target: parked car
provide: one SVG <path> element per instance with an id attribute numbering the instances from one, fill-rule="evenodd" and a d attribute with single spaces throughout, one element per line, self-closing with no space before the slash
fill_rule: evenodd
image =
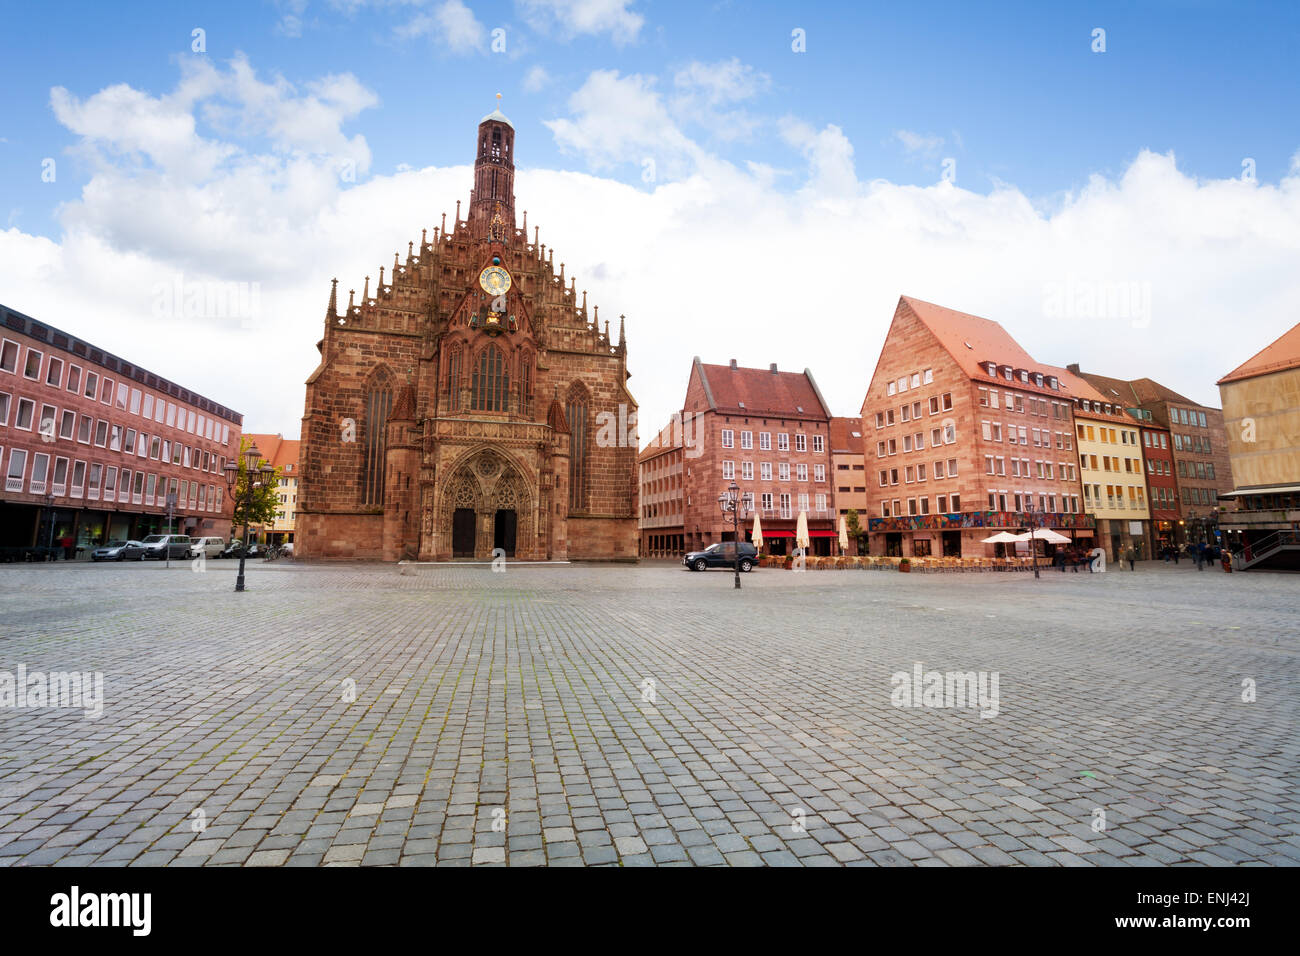
<path id="1" fill-rule="evenodd" d="M 234 539 L 219 553 L 218 557 L 236 559 L 240 557 L 243 550 L 243 544 L 242 540 Z M 247 554 L 245 556 L 248 558 L 256 558 L 264 555 L 265 549 L 255 541 L 249 543 Z"/>
<path id="2" fill-rule="evenodd" d="M 200 537 L 191 539 L 191 557 L 196 557 L 202 552 L 206 558 L 216 558 L 220 556 L 225 547 L 225 540 L 219 537 Z"/>
<path id="3" fill-rule="evenodd" d="M 144 546 L 140 541 L 132 540 L 114 539 L 92 551 L 92 562 L 109 561 L 140 560 L 143 554 Z"/>
<path id="4" fill-rule="evenodd" d="M 714 543 L 702 551 L 686 553 L 682 562 L 689 570 L 702 571 L 708 568 L 735 568 L 737 557 L 736 543 L 731 542 Z M 746 542 L 740 542 L 739 547 L 740 571 L 749 572 L 757 562 L 757 551 L 754 545 Z"/>
<path id="5" fill-rule="evenodd" d="M 188 535 L 164 534 L 155 534 L 145 538 L 142 543 L 143 548 L 142 559 L 151 559 L 162 560 L 166 558 L 184 559 L 189 557 L 191 550 L 191 539 Z"/>

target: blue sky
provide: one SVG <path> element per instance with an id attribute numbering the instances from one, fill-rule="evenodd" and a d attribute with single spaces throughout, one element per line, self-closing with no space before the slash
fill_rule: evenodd
<path id="1" fill-rule="evenodd" d="M 538 31 L 511 2 L 468 5 L 485 29 L 506 29 L 506 52 L 452 53 L 431 36 L 402 39 L 396 33 L 429 5 L 312 2 L 303 5 L 301 35 L 289 37 L 279 25 L 295 6 L 265 2 L 173 3 L 132 2 L 129 15 L 101 3 L 45 3 L 38 12 L 12 14 L 0 42 L 7 103 L 0 131 L 0 204 L 10 225 L 57 237 L 56 203 L 76 198 L 88 176 L 74 160 L 50 189 L 34 189 L 42 158 L 61 157 L 77 141 L 50 111 L 50 89 L 59 85 L 83 97 L 116 82 L 161 94 L 176 83 L 178 58 L 190 57 L 191 29 L 206 29 L 207 57 L 221 60 L 243 51 L 258 70 L 300 83 L 326 71 L 351 72 L 382 101 L 349 126 L 368 140 L 377 170 L 465 162 L 468 124 L 488 110 L 498 90 L 528 149 L 520 162 L 551 168 L 585 169 L 582 157 L 560 151 L 542 122 L 564 114 L 566 99 L 596 67 L 659 76 L 693 62 L 735 57 L 771 79 L 757 103 L 766 116 L 797 114 L 815 126 L 834 122 L 854 142 L 858 177 L 927 185 L 938 178 L 941 158 L 955 158 L 965 188 L 986 192 L 996 180 L 1014 184 L 1040 202 L 1081 185 L 1093 172 L 1117 172 L 1142 149 L 1177 152 L 1180 168 L 1205 177 L 1237 176 L 1243 156 L 1255 158 L 1260 179 L 1277 181 L 1296 149 L 1300 93 L 1300 5 L 1233 2 L 797 4 L 781 3 L 633 3 L 627 9 L 646 18 L 634 40 L 616 44 L 607 33 L 562 39 L 562 30 Z M 707 125 L 692 131 L 722 156 L 788 167 L 793 151 L 766 125 L 739 142 L 710 137 Z M 942 143 L 909 151 L 895 134 L 901 129 Z M 524 91 L 525 75 L 540 65 L 551 77 L 545 89 Z M 636 183 L 641 167 L 622 162 L 606 174 Z M 805 29 L 807 52 L 791 52 L 791 30 Z M 1106 29 L 1106 53 L 1091 51 L 1095 27 Z"/>
<path id="2" fill-rule="evenodd" d="M 1285 277 L 1297 249 L 1300 4 L 1188 2 L 1109 3 L 699 4 L 613 0 L 269 0 L 265 2 L 99 4 L 54 2 L 8 13 L 0 50 L 6 104 L 0 119 L 1 300 L 183 380 L 126 280 L 170 271 L 260 283 L 275 320 L 260 330 L 275 347 L 247 359 L 249 328 L 205 325 L 214 353 L 253 383 L 285 378 L 250 414 L 249 428 L 294 434 L 328 276 L 350 287 L 466 195 L 473 126 L 499 92 L 518 133 L 521 201 L 612 315 L 627 313 L 645 435 L 679 401 L 692 353 L 764 366 L 776 357 L 813 368 L 839 414 L 855 412 L 898 294 L 913 294 L 997 319 L 1047 363 L 1075 361 L 1117 375 L 1152 375 L 1204 402 L 1217 401 L 1213 380 L 1293 324 L 1295 286 Z M 791 287 L 821 268 L 810 250 L 829 237 L 861 278 L 860 302 L 847 349 L 787 332 L 798 298 L 761 293 L 714 311 L 695 264 L 702 255 L 732 259 L 742 280 L 769 281 L 771 263 L 788 259 Z M 1146 282 L 1159 309 L 1121 334 L 1085 335 L 1044 322 L 1045 289 L 1081 276 L 1089 283 Z M 1243 341 L 1218 350 L 1181 334 L 1187 321 L 1204 330 L 1230 326 Z M 237 408 L 228 380 L 200 366 L 195 387 Z M 356 181 L 321 183 L 342 155 L 357 165 Z M 264 192 L 248 189 L 250 170 L 267 169 Z M 1244 159 L 1252 159 L 1257 182 L 1240 190 Z M 41 182 L 43 159 L 57 161 L 55 182 Z M 191 51 L 192 29 L 205 30 L 206 52 Z M 792 51 L 794 29 L 805 31 L 806 52 Z M 186 78 L 202 91 L 177 104 Z M 1094 52 L 1094 28 L 1105 30 L 1105 52 Z M 495 29 L 504 29 L 505 51 L 492 52 Z M 1234 307 L 1256 305 L 1244 327 Z M 946 160 L 956 177 L 940 184 Z"/>

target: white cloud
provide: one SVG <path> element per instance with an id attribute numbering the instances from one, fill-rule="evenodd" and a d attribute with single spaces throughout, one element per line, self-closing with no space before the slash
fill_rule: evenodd
<path id="1" fill-rule="evenodd" d="M 661 168 L 658 175 L 675 179 L 689 171 L 702 156 L 699 147 L 681 132 L 655 88 L 655 78 L 635 74 L 623 77 L 613 70 L 598 70 L 591 74 L 580 89 L 570 96 L 568 105 L 574 117 L 545 121 L 561 149 L 582 155 L 594 169 L 604 169 L 623 162 L 643 163 L 649 157 Z"/>
<path id="2" fill-rule="evenodd" d="M 1300 290 L 1300 164 L 1276 184 L 1196 179 L 1179 170 L 1172 156 L 1141 152 L 1118 177 L 1098 176 L 1044 210 L 1011 184 L 981 195 L 948 183 L 919 187 L 856 178 L 851 144 L 840 129 L 788 120 L 781 126 L 800 167 L 788 172 L 757 163 L 732 167 L 685 138 L 646 77 L 593 74 L 572 118 L 551 128 L 568 147 L 633 158 L 661 136 L 682 138 L 671 151 L 684 160 L 682 178 L 646 188 L 583 173 L 522 168 L 515 183 L 521 206 L 614 331 L 626 312 L 632 391 L 642 405 L 642 435 L 648 437 L 682 401 L 691 357 L 812 371 L 836 414 L 858 410 L 899 294 L 912 295 L 998 320 L 1039 360 L 1127 377 L 1150 376 L 1199 401 L 1217 403 L 1216 379 L 1290 327 Z M 246 413 L 249 430 L 295 433 L 302 411 L 303 381 L 316 365 L 329 277 L 338 275 L 343 300 L 411 241 L 469 193 L 470 167 L 396 171 L 347 186 L 303 143 L 350 142 L 338 128 L 346 110 L 367 102 L 365 95 L 328 79 L 299 92 L 268 82 L 261 98 L 239 99 L 229 71 L 186 79 L 170 97 L 150 97 L 125 88 L 80 102 L 68 94 L 63 115 L 100 165 L 79 199 L 67 206 L 57 241 L 11 228 L 0 233 L 0 283 L 5 302 Z M 230 322 L 155 318 L 150 311 L 154 285 L 184 277 L 260 282 L 262 314 L 250 331 Z M 1149 283 L 1152 313 L 1145 325 L 1114 316 L 1055 320 L 1046 305 L 1050 288 L 1071 281 Z M 198 114 L 217 93 L 234 99 L 228 127 L 258 129 L 266 144 L 198 135 L 178 103 Z M 279 119 L 283 106 L 308 98 L 333 106 L 335 121 L 311 134 Z M 601 133 L 594 121 L 622 117 L 617 133 Z M 524 163 L 537 144 L 518 141 Z"/>
<path id="3" fill-rule="evenodd" d="M 909 153 L 921 153 L 930 154 L 942 147 L 945 141 L 943 136 L 928 136 L 904 129 L 894 130 L 894 138 L 898 140 Z"/>
<path id="4" fill-rule="evenodd" d="M 800 151 L 808 161 L 810 174 L 804 192 L 839 202 L 856 196 L 860 190 L 853 164 L 853 147 L 839 127 L 831 124 L 818 131 L 804 122 L 787 117 L 780 124 L 781 133 L 787 143 Z"/>
<path id="5" fill-rule="evenodd" d="M 540 65 L 536 65 L 529 69 L 524 78 L 523 83 L 524 92 L 533 93 L 539 92 L 549 84 L 551 79 L 546 69 Z"/>
<path id="6" fill-rule="evenodd" d="M 644 22 L 644 16 L 629 9 L 634 0 L 516 0 L 517 4 L 530 26 L 545 33 L 555 26 L 566 36 L 609 34 L 614 43 L 621 46 L 635 40 Z"/>
<path id="7" fill-rule="evenodd" d="M 760 120 L 734 105 L 754 98 L 771 87 L 771 78 L 734 58 L 714 63 L 692 62 L 676 72 L 673 78 L 674 94 L 668 105 L 673 115 L 682 124 L 699 126 L 710 138 L 725 141 L 749 138 L 761 124 Z"/>
<path id="8" fill-rule="evenodd" d="M 674 77 L 674 84 L 678 89 L 698 96 L 710 107 L 749 99 L 771 87 L 770 77 L 741 62 L 738 58 L 733 58 L 710 64 L 695 61 L 677 71 Z"/>
<path id="9" fill-rule="evenodd" d="M 408 39 L 428 36 L 451 54 L 471 53 L 483 48 L 486 36 L 486 29 L 469 8 L 460 0 L 445 0 L 429 12 L 417 14 L 411 20 L 395 29 L 395 33 L 400 37 Z"/>

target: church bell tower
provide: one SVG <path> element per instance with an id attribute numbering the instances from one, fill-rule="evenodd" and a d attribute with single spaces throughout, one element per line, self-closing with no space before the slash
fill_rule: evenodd
<path id="1" fill-rule="evenodd" d="M 471 233 L 477 239 L 497 238 L 503 240 L 515 233 L 514 195 L 514 127 L 499 107 L 481 120 L 479 124 L 474 183 L 471 195 L 469 218 Z"/>

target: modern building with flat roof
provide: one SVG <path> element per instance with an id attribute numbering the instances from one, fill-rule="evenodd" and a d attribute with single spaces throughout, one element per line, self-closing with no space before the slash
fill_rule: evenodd
<path id="1" fill-rule="evenodd" d="M 5 474 L 0 496 L 0 556 L 9 560 L 47 557 L 88 558 L 93 548 L 109 540 L 136 538 L 168 531 L 195 536 L 228 537 L 233 509 L 226 489 L 225 463 L 238 454 L 243 415 L 72 335 L 9 308 L 0 305 L 0 459 Z M 168 495 L 176 495 L 171 520 L 168 516 Z"/>

